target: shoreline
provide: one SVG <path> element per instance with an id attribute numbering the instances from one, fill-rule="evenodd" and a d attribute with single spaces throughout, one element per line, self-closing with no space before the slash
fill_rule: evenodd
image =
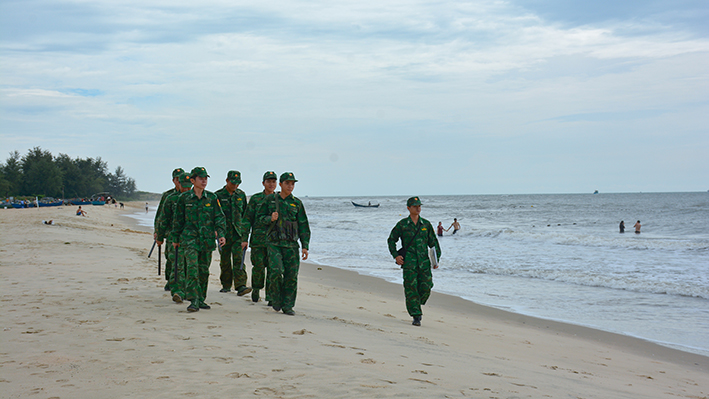
<path id="1" fill-rule="evenodd" d="M 618 332 L 604 330 L 590 326 L 576 324 L 560 320 L 549 319 L 517 312 L 475 302 L 457 295 L 436 291 L 434 286 L 431 296 L 431 300 L 438 296 L 444 299 L 445 306 L 449 306 L 456 301 L 456 309 L 463 311 L 473 312 L 493 317 L 502 320 L 514 320 L 525 325 L 562 331 L 569 334 L 582 336 L 586 338 L 602 342 L 606 341 L 636 349 L 641 353 L 661 353 L 667 356 L 678 357 L 672 356 L 672 351 L 676 351 L 680 358 L 686 358 L 689 364 L 705 364 L 709 370 L 709 356 L 687 350 L 678 349 L 682 346 L 669 343 L 664 344 L 644 338 Z M 339 286 L 349 279 L 368 279 L 372 285 L 380 286 L 379 282 L 383 283 L 382 289 L 388 291 L 401 291 L 393 296 L 394 300 L 399 299 L 404 303 L 403 290 L 401 285 L 377 276 L 362 274 L 355 271 L 308 261 L 301 261 L 300 277 L 302 278 L 304 269 L 307 273 L 313 273 L 313 269 L 321 268 L 336 272 L 346 272 L 338 279 L 331 279 L 330 284 Z M 152 233 L 153 228 L 140 225 L 137 218 L 126 216 L 130 223 L 137 230 L 148 232 Z M 133 202 L 134 207 L 142 212 L 144 202 Z M 357 289 L 363 289 L 362 285 L 357 285 Z M 213 257 L 219 258 L 216 251 Z M 434 302 L 428 302 L 430 306 Z M 248 267 L 250 262 L 247 258 Z"/>
<path id="2" fill-rule="evenodd" d="M 7 312 L 3 322 L 3 345 L 0 362 L 8 397 L 24 397 L 37 392 L 46 397 L 102 397 L 111 386 L 111 395 L 171 397 L 204 391 L 213 396 L 235 391 L 271 397 L 390 397 L 411 396 L 460 397 L 479 395 L 513 397 L 703 397 L 709 394 L 709 357 L 677 350 L 637 338 L 508 312 L 474 303 L 455 296 L 434 292 L 424 309 L 423 327 L 412 327 L 404 306 L 403 289 L 397 284 L 348 270 L 302 262 L 295 318 L 286 316 L 248 298 L 218 293 L 218 255 L 213 255 L 208 301 L 214 309 L 188 314 L 185 305 L 175 305 L 161 288 L 164 280 L 156 275 L 156 259 L 147 259 L 153 230 L 121 215 L 142 209 L 128 205 L 126 210 L 90 207 L 88 219 L 74 216 L 74 207 L 0 211 L 2 291 Z M 41 225 L 41 220 L 52 218 L 56 226 Z"/>

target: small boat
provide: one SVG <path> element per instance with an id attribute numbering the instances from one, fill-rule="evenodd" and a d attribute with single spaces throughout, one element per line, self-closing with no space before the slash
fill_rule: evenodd
<path id="1" fill-rule="evenodd" d="M 378 208 L 379 206 L 379 204 L 371 204 L 371 202 L 368 204 L 367 205 L 355 203 L 354 201 L 351 201 L 354 206 L 357 207 L 374 208 Z"/>
<path id="2" fill-rule="evenodd" d="M 105 201 L 97 200 L 93 201 L 91 201 L 92 206 L 93 205 L 97 205 L 102 206 L 100 205 L 105 205 Z"/>
<path id="3" fill-rule="evenodd" d="M 593 194 L 599 194 L 599 191 L 597 190 L 595 190 Z"/>
<path id="4" fill-rule="evenodd" d="M 70 200 L 70 203 L 73 205 L 90 205 L 92 204 L 91 201 L 78 200 L 78 199 L 76 200 Z"/>

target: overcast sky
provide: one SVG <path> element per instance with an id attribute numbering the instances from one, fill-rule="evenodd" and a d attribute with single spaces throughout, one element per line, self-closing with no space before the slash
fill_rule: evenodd
<path id="1" fill-rule="evenodd" d="M 23 154 L 35 146 L 74 157 L 102 157 L 113 171 L 119 164 L 136 182 L 139 190 L 161 192 L 171 187 L 171 169 L 205 166 L 212 177 L 208 190 L 222 188 L 228 169 L 241 170 L 247 195 L 258 191 L 265 170 L 292 171 L 299 180 L 294 194 L 301 196 L 563 193 L 664 191 L 703 191 L 709 189 L 709 7 L 707 0 L 594 0 L 371 1 L 99 0 L 0 0 L 0 160 L 4 162 L 13 149 Z"/>

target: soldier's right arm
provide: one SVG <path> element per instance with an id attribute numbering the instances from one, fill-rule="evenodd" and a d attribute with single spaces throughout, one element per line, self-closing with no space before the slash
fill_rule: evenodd
<path id="1" fill-rule="evenodd" d="M 185 203 L 186 195 L 180 195 L 177 199 L 175 205 L 173 213 L 172 227 L 170 232 L 169 239 L 171 242 L 176 244 L 180 241 L 179 239 L 185 225 Z M 182 194 L 188 194 L 188 192 Z"/>
<path id="2" fill-rule="evenodd" d="M 167 198 L 164 204 L 162 212 L 158 220 L 156 233 L 157 235 L 157 241 L 161 242 L 165 240 L 170 231 L 172 224 L 174 213 L 175 202 L 178 194 L 173 194 Z"/>
<path id="3" fill-rule="evenodd" d="M 254 225 L 254 222 L 256 210 L 256 201 L 253 194 L 249 199 L 242 220 L 242 228 L 243 234 L 242 241 L 244 242 L 248 241 L 248 238 Z"/>
<path id="4" fill-rule="evenodd" d="M 270 194 L 263 199 L 258 205 L 258 207 L 256 211 L 254 223 L 266 226 L 273 224 L 271 219 L 273 211 L 272 209 L 275 209 L 275 207 L 270 205 L 275 202 L 275 194 Z"/>
<path id="5" fill-rule="evenodd" d="M 396 244 L 399 239 L 401 235 L 400 228 L 400 223 L 397 223 L 391 231 L 389 236 L 387 240 L 388 246 L 389 251 L 393 258 L 395 258 L 400 255 L 397 254 Z"/>
<path id="6" fill-rule="evenodd" d="M 162 212 L 164 205 L 164 203 L 167 198 L 170 194 L 171 194 L 169 189 L 168 191 L 163 192 L 156 213 L 154 225 L 154 229 L 157 230 L 157 226 L 158 220 Z"/>

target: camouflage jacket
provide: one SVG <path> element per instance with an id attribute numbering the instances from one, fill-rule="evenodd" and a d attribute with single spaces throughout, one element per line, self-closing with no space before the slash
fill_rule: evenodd
<path id="1" fill-rule="evenodd" d="M 165 241 L 171 231 L 172 227 L 175 205 L 179 196 L 182 192 L 176 191 L 165 198 L 164 202 L 161 203 L 162 207 L 162 212 L 156 216 L 155 228 L 155 232 L 157 236 L 157 241 Z"/>
<path id="2" fill-rule="evenodd" d="M 169 241 L 201 251 L 213 251 L 216 247 L 216 237 L 225 237 L 226 229 L 225 218 L 215 194 L 206 190 L 203 193 L 202 198 L 198 198 L 193 189 L 179 195 L 176 201 L 172 227 L 169 237 Z"/>
<path id="3" fill-rule="evenodd" d="M 245 193 L 241 190 L 236 188 L 233 194 L 229 193 L 225 186 L 214 193 L 217 197 L 219 201 L 226 220 L 227 234 L 226 238 L 240 240 L 245 233 L 242 227 L 242 220 L 246 211 L 247 202 Z"/>
<path id="4" fill-rule="evenodd" d="M 157 209 L 154 221 L 154 230 L 157 234 L 158 226 L 158 220 L 162 212 L 164 205 L 165 200 L 171 195 L 175 193 L 179 193 L 176 188 L 175 189 L 174 187 L 164 192 L 163 192 Z"/>
<path id="5" fill-rule="evenodd" d="M 246 240 L 246 239 L 250 233 L 250 247 L 265 247 L 267 242 L 266 233 L 269 227 L 270 223 L 263 223 L 263 221 L 256 218 L 256 213 L 266 197 L 263 191 L 251 196 L 247 205 L 245 217 L 243 219 L 243 228 L 244 234 L 241 240 Z"/>
<path id="6" fill-rule="evenodd" d="M 406 217 L 398 222 L 392 230 L 387 241 L 390 254 L 395 258 L 398 256 L 396 245 L 400 238 L 402 242 L 402 246 L 407 245 L 403 268 L 427 267 L 431 267 L 427 249 L 434 246 L 439 260 L 441 255 L 441 250 L 433 227 L 429 221 L 419 216 L 418 224 L 414 224 L 410 217 Z"/>
<path id="7" fill-rule="evenodd" d="M 267 242 L 276 246 L 297 247 L 299 239 L 303 249 L 309 249 L 310 234 L 311 234 L 305 209 L 301 201 L 297 197 L 290 195 L 284 199 L 276 192 L 265 197 L 258 207 L 256 212 L 255 223 L 263 224 L 268 226 L 266 232 Z M 274 222 L 270 221 L 272 213 L 278 211 L 280 217 Z"/>

